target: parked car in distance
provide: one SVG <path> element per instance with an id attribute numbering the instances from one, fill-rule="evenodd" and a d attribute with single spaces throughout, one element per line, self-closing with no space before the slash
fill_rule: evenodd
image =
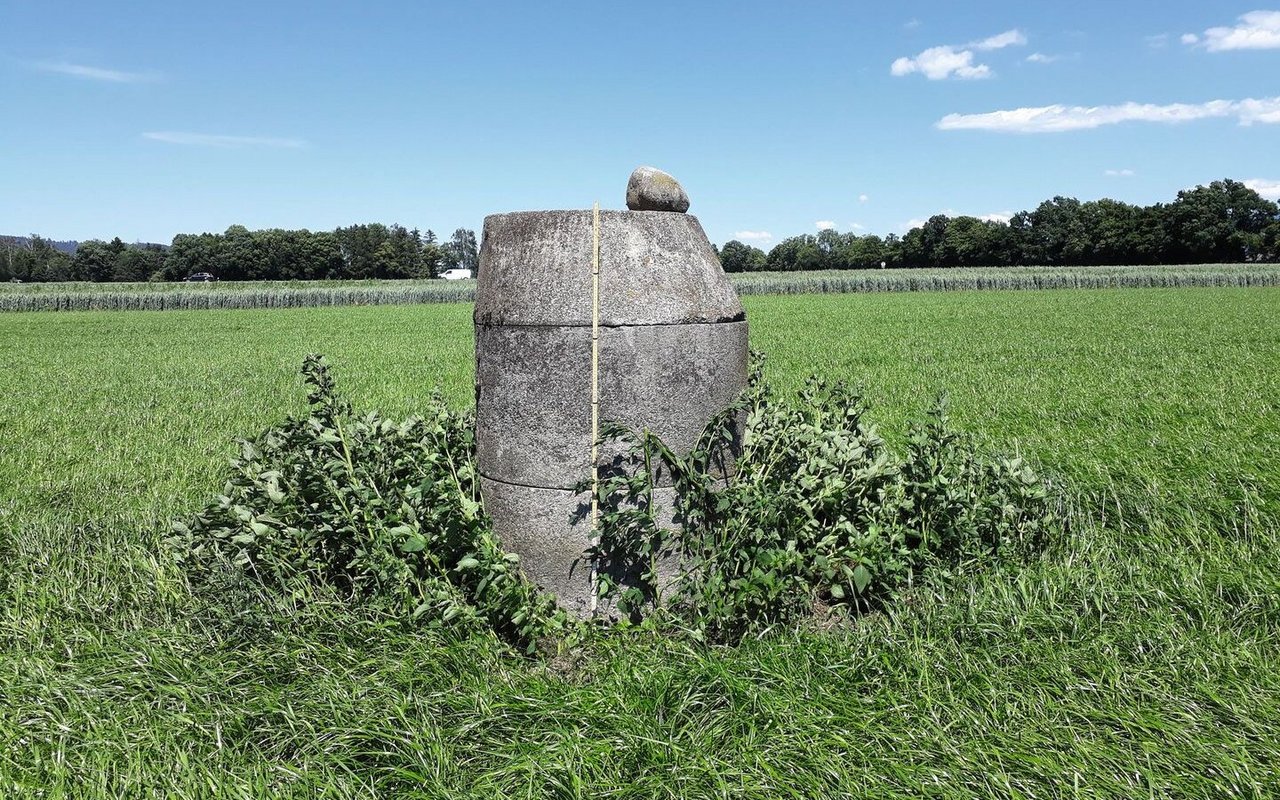
<path id="1" fill-rule="evenodd" d="M 468 269 L 454 268 L 445 271 L 439 276 L 447 280 L 469 279 L 472 278 L 472 271 Z"/>
<path id="2" fill-rule="evenodd" d="M 218 279 L 210 273 L 204 272 L 199 273 L 195 273 L 185 278 L 185 282 L 212 282 Z"/>

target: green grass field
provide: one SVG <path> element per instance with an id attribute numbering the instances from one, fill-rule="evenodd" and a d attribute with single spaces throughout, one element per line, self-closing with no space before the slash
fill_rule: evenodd
<path id="1" fill-rule="evenodd" d="M 0 797 L 988 797 L 1268 797 L 1280 786 L 1280 369 L 1280 288 L 1223 288 L 827 295 L 747 298 L 753 341 L 776 385 L 796 388 L 811 371 L 862 383 L 891 440 L 945 388 L 957 424 L 1001 448 L 1029 454 L 1070 490 L 1081 508 L 1068 537 L 1027 568 L 955 576 L 943 589 L 833 631 L 779 630 L 731 649 L 642 636 L 605 638 L 570 665 L 515 659 L 483 635 L 462 640 L 390 630 L 335 612 L 328 623 L 265 632 L 255 641 L 226 641 L 210 631 L 161 545 L 171 519 L 191 512 L 218 490 L 232 441 L 305 406 L 297 371 L 305 352 L 323 351 L 355 405 L 404 416 L 437 384 L 454 404 L 470 403 L 472 362 L 469 304 L 268 310 L 0 315 L 0 721 Z"/>

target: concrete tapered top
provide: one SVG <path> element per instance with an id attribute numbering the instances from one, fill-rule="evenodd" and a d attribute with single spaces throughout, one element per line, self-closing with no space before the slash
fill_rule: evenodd
<path id="1" fill-rule="evenodd" d="M 600 321 L 603 326 L 726 322 L 744 319 L 744 310 L 696 217 L 672 212 L 601 211 Z M 516 212 L 485 217 L 474 319 L 479 325 L 525 325 L 590 326 L 592 317 L 593 218 L 590 210 Z"/>

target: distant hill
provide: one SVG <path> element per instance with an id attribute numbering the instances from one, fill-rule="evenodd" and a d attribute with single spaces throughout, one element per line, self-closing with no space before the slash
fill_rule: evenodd
<path id="1" fill-rule="evenodd" d="M 32 241 L 30 237 L 24 236 L 0 235 L 0 245 L 22 248 L 30 247 Z M 73 256 L 80 242 L 74 240 L 62 241 L 46 240 L 57 250 Z M 165 250 L 169 250 L 169 245 L 143 242 L 128 243 L 135 247 L 144 247 L 157 246 Z"/>
<path id="2" fill-rule="evenodd" d="M 0 243 L 8 246 L 24 248 L 31 246 L 31 238 L 26 236 L 20 236 L 0 235 Z M 78 245 L 78 241 L 62 241 L 46 240 L 57 250 L 73 256 Z"/>

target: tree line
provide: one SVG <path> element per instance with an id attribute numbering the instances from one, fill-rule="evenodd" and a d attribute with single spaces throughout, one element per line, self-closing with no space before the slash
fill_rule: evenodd
<path id="1" fill-rule="evenodd" d="M 886 267 L 1065 266 L 1267 262 L 1280 262 L 1280 207 L 1240 182 L 1226 179 L 1179 192 L 1171 203 L 1139 206 L 1109 199 L 1084 202 L 1060 196 L 1042 202 L 1035 210 L 1018 212 L 1007 222 L 937 214 L 900 237 L 841 233 L 833 229 L 784 239 L 768 252 L 733 239 L 718 250 L 723 266 L 729 272 L 855 269 Z"/>
<path id="2" fill-rule="evenodd" d="M 372 222 L 324 231 L 270 229 L 253 231 L 235 224 L 222 233 L 178 234 L 167 247 L 156 244 L 125 244 L 120 238 L 80 242 L 72 255 L 55 248 L 50 240 L 34 235 L 26 239 L 7 238 L 0 241 L 0 280 L 43 281 L 179 281 L 200 273 L 208 273 L 223 281 L 430 278 L 452 268 L 478 269 L 478 247 L 474 231 L 459 227 L 448 241 L 440 242 L 434 232 Z"/>
<path id="3" fill-rule="evenodd" d="M 937 214 L 902 236 L 844 233 L 831 229 L 784 239 L 768 252 L 733 239 L 717 251 L 726 272 L 819 270 L 903 267 L 1152 265 L 1158 264 L 1280 262 L 1280 207 L 1240 182 L 1226 179 L 1179 192 L 1173 202 L 1140 206 L 1109 199 L 1084 202 L 1060 196 L 1042 202 L 1035 210 L 1016 213 L 1008 222 Z M 22 239 L 0 237 L 0 280 L 47 281 L 178 281 L 198 273 L 209 273 L 221 280 L 397 279 L 434 277 L 451 268 L 478 269 L 478 248 L 474 231 L 459 227 L 448 241 L 439 241 L 433 232 L 372 223 L 321 231 L 271 229 L 252 231 L 236 224 L 222 233 L 178 234 L 169 246 L 93 240 L 80 243 L 72 255 L 39 236 Z"/>

